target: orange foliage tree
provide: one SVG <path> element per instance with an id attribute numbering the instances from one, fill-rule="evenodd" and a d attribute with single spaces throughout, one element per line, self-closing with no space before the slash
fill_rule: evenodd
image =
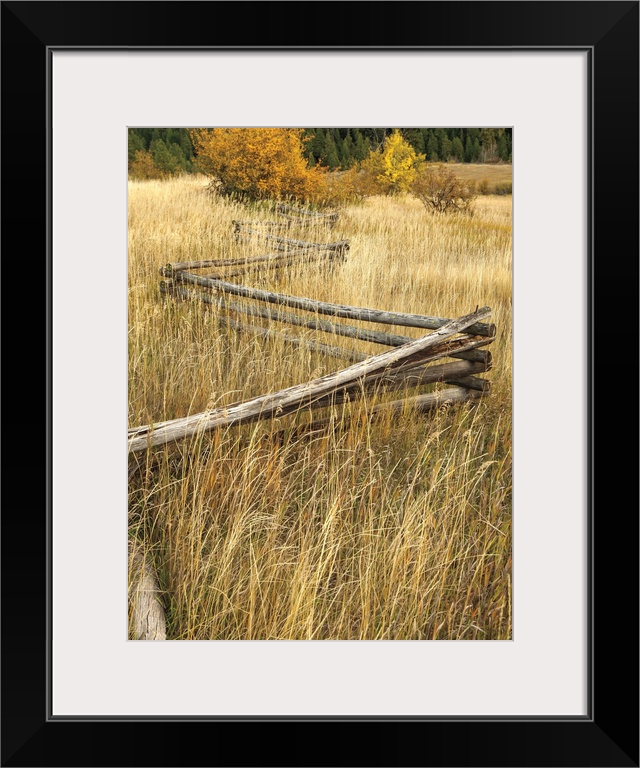
<path id="1" fill-rule="evenodd" d="M 283 128 L 215 128 L 211 129 L 194 129 L 189 132 L 195 149 L 198 168 L 212 178 L 212 186 L 223 194 L 237 194 L 253 199 L 290 197 L 301 201 L 310 202 L 322 199 L 325 172 L 320 167 L 310 168 L 304 152 L 303 129 Z"/>
<path id="2" fill-rule="evenodd" d="M 164 178 L 166 174 L 156 166 L 152 154 L 148 151 L 138 149 L 135 153 L 135 158 L 129 170 L 129 174 L 132 178 L 139 179 L 159 179 Z"/>

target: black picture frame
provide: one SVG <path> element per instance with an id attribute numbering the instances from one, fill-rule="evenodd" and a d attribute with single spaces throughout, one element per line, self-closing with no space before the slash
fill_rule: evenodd
<path id="1" fill-rule="evenodd" d="M 7 452 L 16 465 L 5 487 L 22 501 L 5 505 L 2 521 L 2 766 L 245 765 L 638 766 L 638 539 L 637 456 L 624 440 L 624 431 L 637 422 L 637 337 L 632 330 L 638 318 L 638 2 L 382 2 L 364 3 L 192 2 L 2 2 L 3 212 L 7 298 L 18 283 L 30 299 L 5 317 L 6 402 L 10 403 Z M 82 48 L 156 47 L 161 50 L 192 46 L 246 48 L 491 48 L 582 49 L 589 52 L 592 90 L 589 177 L 592 239 L 589 245 L 589 443 L 590 653 L 589 714 L 584 718 L 263 718 L 171 719 L 49 719 L 49 711 L 51 462 L 50 379 L 51 350 L 50 275 L 49 122 L 50 90 L 48 62 L 51 49 Z M 612 375 L 610 362 L 634 360 L 630 375 Z M 296 26 L 283 27 L 281 15 L 295 11 Z M 11 424 L 11 414 L 31 413 L 27 423 Z M 35 472 L 43 481 L 37 494 L 31 479 Z M 572 330 L 553 329 L 557 341 Z M 16 321 L 16 312 L 25 314 L 30 323 Z"/>

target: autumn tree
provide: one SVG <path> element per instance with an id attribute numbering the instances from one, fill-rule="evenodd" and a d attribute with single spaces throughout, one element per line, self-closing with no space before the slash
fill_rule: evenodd
<path id="1" fill-rule="evenodd" d="M 379 150 L 371 151 L 368 157 L 360 164 L 360 169 L 370 181 L 375 181 L 379 193 L 388 195 L 408 192 L 419 168 L 425 159 L 424 155 L 417 154 L 414 148 L 403 137 L 400 131 L 396 129 L 386 137 L 384 144 Z"/>
<path id="2" fill-rule="evenodd" d="M 223 194 L 238 194 L 253 199 L 290 197 L 303 201 L 312 201 L 321 197 L 324 177 L 322 169 L 309 167 L 302 129 L 282 128 L 215 128 L 211 129 L 193 129 L 190 134 L 196 153 L 198 168 L 211 178 L 213 186 Z"/>
<path id="3" fill-rule="evenodd" d="M 160 179 L 165 177 L 166 175 L 161 169 L 156 166 L 151 152 L 144 150 L 137 150 L 135 153 L 135 158 L 129 170 L 130 177 L 137 179 Z"/>
<path id="4" fill-rule="evenodd" d="M 475 196 L 473 190 L 466 184 L 456 177 L 452 170 L 438 164 L 426 164 L 421 169 L 411 184 L 411 191 L 425 206 L 430 213 L 448 213 L 459 211 L 471 213 Z"/>

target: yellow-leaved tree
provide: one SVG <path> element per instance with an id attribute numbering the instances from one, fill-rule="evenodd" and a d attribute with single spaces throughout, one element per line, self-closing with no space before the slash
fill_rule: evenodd
<path id="1" fill-rule="evenodd" d="M 392 133 L 387 136 L 381 149 L 372 151 L 359 167 L 365 178 L 368 178 L 382 194 L 396 194 L 408 192 L 418 172 L 424 163 L 425 156 L 417 153 L 410 143 L 406 141 L 399 130 L 395 129 Z"/>
<path id="2" fill-rule="evenodd" d="M 310 168 L 304 152 L 304 142 L 303 129 L 285 128 L 215 128 L 211 129 L 192 129 L 190 133 L 199 169 L 212 178 L 212 185 L 224 194 L 238 194 L 253 199 L 290 197 L 300 201 L 312 202 L 322 197 L 325 173 L 320 167 Z"/>

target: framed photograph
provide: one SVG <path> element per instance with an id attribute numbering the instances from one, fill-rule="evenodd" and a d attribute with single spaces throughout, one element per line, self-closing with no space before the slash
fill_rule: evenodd
<path id="1" fill-rule="evenodd" d="M 201 723 L 218 745 L 232 727 L 293 726 L 355 722 L 383 727 L 337 749 L 326 740 L 267 747 L 272 740 L 244 739 L 236 764 L 638 766 L 637 496 L 629 503 L 630 454 L 623 432 L 638 398 L 614 372 L 637 318 L 638 3 L 113 3 L 3 2 L 5 226 L 40 269 L 45 289 L 32 304 L 42 309 L 44 373 L 4 377 L 21 383 L 11 402 L 24 405 L 24 381 L 46 381 L 46 410 L 11 455 L 42 470 L 44 493 L 17 515 L 4 506 L 3 765 L 234 765 L 234 758 L 201 755 Z M 392 413 L 417 402 L 365 399 L 330 409 L 330 419 L 354 420 L 326 449 L 291 441 L 292 425 L 281 413 L 300 405 L 290 385 L 301 382 L 328 397 L 327 372 L 343 370 L 340 393 L 365 384 L 367 372 L 417 361 L 441 366 L 426 397 L 443 398 L 442 381 L 469 400 L 484 374 L 494 387 L 477 409 L 442 405 L 435 427 L 406 421 L 415 451 L 397 455 Z M 307 187 L 267 187 L 275 176 L 228 176 L 237 157 L 253 172 L 280 140 L 307 185 L 333 178 L 322 208 Z M 255 334 L 235 348 L 235 326 L 219 331 L 220 350 L 201 350 L 216 316 L 207 303 L 265 300 L 246 311 Z M 342 330 L 299 364 L 269 329 L 283 314 L 305 334 L 339 323 Z M 152 632 L 132 625 L 132 561 L 162 595 Z M 459 372 L 424 334 L 493 351 L 493 363 Z M 434 170 L 457 179 L 456 215 L 432 214 Z M 31 336 L 28 324 L 6 335 L 13 374 Z M 388 322 L 364 333 L 362 306 L 390 311 Z M 315 356 L 346 352 L 351 357 L 326 369 Z M 246 414 L 251 426 L 232 432 L 228 414 Z M 218 441 L 202 427 L 203 419 L 229 428 Z M 295 17 L 295 41 L 281 31 L 282 14 Z M 229 525 L 231 509 L 253 509 L 243 524 Z M 186 442 L 183 421 L 187 414 L 201 426 Z M 273 364 L 259 366 L 250 355 L 269 348 Z M 294 510 L 289 534 L 272 516 Z M 410 315 L 430 330 L 402 329 Z M 33 461 L 34 444 L 45 444 L 41 463 Z M 388 172 L 401 156 L 403 173 Z"/>

